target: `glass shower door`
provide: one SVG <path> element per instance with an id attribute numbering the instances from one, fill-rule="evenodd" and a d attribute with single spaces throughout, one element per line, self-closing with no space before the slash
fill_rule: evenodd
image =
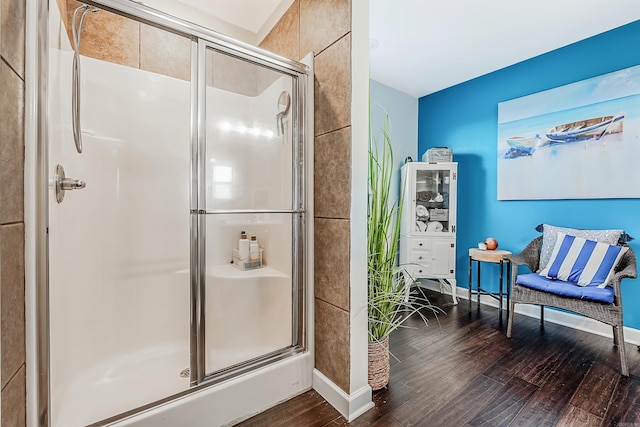
<path id="1" fill-rule="evenodd" d="M 51 427 L 71 427 L 89 425 L 190 389 L 189 377 L 180 374 L 189 366 L 189 299 L 190 231 L 189 210 L 191 86 L 191 39 L 102 10 L 88 15 L 84 21 L 80 79 L 82 153 L 77 153 L 72 130 L 72 65 L 74 56 L 65 22 L 78 5 L 52 1 L 49 8 L 50 33 L 48 75 L 48 178 L 49 182 L 48 227 L 49 320 L 50 416 Z M 58 164 L 66 169 L 66 178 L 86 181 L 86 188 L 70 191 L 60 200 L 55 186 Z M 122 40 L 105 36 L 105 29 L 111 30 L 117 24 L 135 34 L 136 45 L 121 46 Z M 144 63 L 123 63 L 121 51 L 143 56 Z M 164 44 L 172 46 L 172 51 L 154 48 Z M 119 53 L 111 56 L 104 55 L 105 51 Z"/>
<path id="2" fill-rule="evenodd" d="M 298 345 L 298 289 L 301 267 L 303 212 L 299 139 L 294 130 L 299 119 L 298 77 L 208 47 L 201 51 L 200 60 L 205 60 L 204 73 L 200 78 L 205 87 L 204 116 L 206 124 L 204 147 L 200 147 L 202 188 L 199 197 L 200 232 L 205 242 L 200 255 L 205 268 L 201 270 L 201 307 L 204 317 L 199 335 L 201 372 L 206 377 L 266 359 Z M 244 231 L 247 240 L 239 242 Z"/>

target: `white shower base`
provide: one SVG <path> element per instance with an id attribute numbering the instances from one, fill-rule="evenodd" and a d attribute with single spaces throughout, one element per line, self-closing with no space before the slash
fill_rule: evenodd
<path id="1" fill-rule="evenodd" d="M 71 384 L 63 399 L 66 403 L 52 424 L 56 426 L 75 427 L 85 426 L 116 415 L 114 408 L 128 408 L 132 409 L 152 403 L 158 395 L 169 396 L 185 391 L 189 388 L 190 379 L 180 377 L 181 371 L 189 366 L 189 358 L 188 343 L 175 342 L 136 353 L 100 365 L 89 371 L 78 375 L 77 380 Z M 282 368 L 275 367 L 244 376 L 247 381 L 258 380 L 251 387 L 254 391 L 266 387 L 279 387 L 273 383 L 268 385 L 258 379 L 272 371 L 277 371 Z M 290 397 L 311 387 L 310 382 L 300 378 L 286 385 L 292 387 L 289 392 Z M 255 413 L 278 402 L 278 400 L 265 406 L 220 419 L 220 424 L 207 424 L 209 427 L 228 423 L 239 416 Z M 226 389 L 225 384 L 211 388 L 211 392 L 199 392 L 192 398 L 183 398 L 179 400 L 197 400 L 208 394 L 215 393 L 215 389 Z M 167 405 L 163 405 L 138 416 L 142 419 L 167 410 Z M 120 422 L 124 425 L 136 425 L 137 417 L 135 416 Z M 255 348 L 244 350 L 247 355 L 263 351 Z M 226 364 L 224 352 L 216 352 L 216 356 L 221 358 L 221 363 Z M 232 402 L 231 408 L 239 408 L 241 402 Z M 304 364 L 305 356 L 293 357 Z M 287 361 L 277 364 L 283 366 L 290 365 Z M 228 356 L 229 360 L 234 360 L 237 355 Z M 275 381 L 282 381 L 277 374 Z M 225 415 L 221 413 L 215 417 Z"/>
<path id="2" fill-rule="evenodd" d="M 268 366 L 216 385 L 193 393 L 110 425 L 116 427 L 174 427 L 178 426 L 199 427 L 210 427 L 230 425 L 247 418 L 310 389 L 312 385 L 313 356 L 308 351 Z"/>
<path id="3" fill-rule="evenodd" d="M 181 378 L 179 374 L 185 368 L 189 368 L 189 342 L 175 342 L 135 353 L 102 363 L 89 371 L 79 374 L 70 385 L 63 398 L 64 403 L 57 418 L 53 420 L 52 426 L 83 426 L 116 415 L 114 408 L 135 408 L 151 403 L 158 396 L 169 396 L 189 389 L 189 378 Z"/>

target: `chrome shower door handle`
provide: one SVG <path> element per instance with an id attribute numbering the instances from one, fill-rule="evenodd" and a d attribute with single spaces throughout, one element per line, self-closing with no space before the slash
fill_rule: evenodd
<path id="1" fill-rule="evenodd" d="M 284 134 L 284 121 L 283 123 L 284 114 L 279 112 L 276 116 L 276 135 L 279 136 L 283 136 Z"/>
<path id="2" fill-rule="evenodd" d="M 86 185 L 84 181 L 68 178 L 64 178 L 66 179 L 61 180 L 61 188 L 64 190 L 72 190 L 85 188 Z"/>
<path id="3" fill-rule="evenodd" d="M 61 165 L 57 165 L 56 169 L 55 182 L 55 187 L 56 199 L 57 203 L 61 203 L 64 199 L 65 191 L 69 190 L 73 190 L 85 188 L 86 186 L 85 182 L 81 180 L 69 178 L 66 178 L 64 169 Z"/>

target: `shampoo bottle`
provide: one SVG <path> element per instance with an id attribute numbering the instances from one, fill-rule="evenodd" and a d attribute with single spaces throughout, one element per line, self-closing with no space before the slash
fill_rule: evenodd
<path id="1" fill-rule="evenodd" d="M 256 235 L 252 235 L 251 238 L 249 245 L 249 260 L 252 261 L 259 261 L 260 259 L 259 247 Z"/>
<path id="2" fill-rule="evenodd" d="M 239 246 L 238 250 L 240 259 L 243 260 L 247 260 L 249 257 L 250 247 L 250 243 L 245 232 L 241 231 L 241 236 L 239 240 Z"/>

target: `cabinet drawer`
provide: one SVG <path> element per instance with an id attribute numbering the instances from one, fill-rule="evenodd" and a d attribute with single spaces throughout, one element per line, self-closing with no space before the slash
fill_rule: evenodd
<path id="1" fill-rule="evenodd" d="M 414 264 L 404 266 L 407 273 L 414 279 L 418 278 L 422 278 L 431 277 L 432 275 L 431 269 L 427 266 L 418 265 Z"/>
<path id="2" fill-rule="evenodd" d="M 408 242 L 408 248 L 409 252 L 420 251 L 433 251 L 434 244 L 434 240 L 424 239 L 410 239 Z"/>
<path id="3" fill-rule="evenodd" d="M 435 258 L 431 251 L 423 251 L 415 250 L 410 252 L 409 257 L 409 262 L 415 264 L 426 265 Z"/>

